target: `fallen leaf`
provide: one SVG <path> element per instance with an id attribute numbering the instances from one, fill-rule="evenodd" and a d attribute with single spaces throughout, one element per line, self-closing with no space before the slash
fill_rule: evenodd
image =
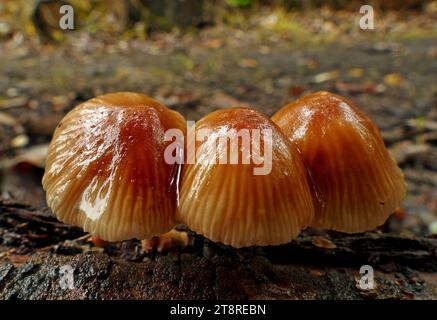
<path id="1" fill-rule="evenodd" d="M 0 124 L 11 127 L 17 128 L 21 127 L 20 122 L 14 117 L 4 112 L 1 112 L 0 110 Z"/>
<path id="2" fill-rule="evenodd" d="M 370 81 L 365 81 L 367 82 L 356 84 L 358 83 L 347 83 L 339 81 L 336 81 L 335 85 L 335 89 L 339 91 L 339 92 L 353 94 L 367 93 L 371 94 L 377 92 L 377 87 L 374 83 Z"/>
<path id="3" fill-rule="evenodd" d="M 225 108 L 239 106 L 244 105 L 244 103 L 223 92 L 219 91 L 215 92 L 207 99 L 206 100 L 206 105 L 207 105 L 212 108 Z"/>
<path id="4" fill-rule="evenodd" d="M 31 109 L 37 109 L 39 105 L 39 102 L 37 100 L 31 99 L 30 101 L 29 99 L 28 106 Z"/>
<path id="5" fill-rule="evenodd" d="M 253 59 L 244 59 L 240 60 L 240 66 L 244 68 L 256 68 L 258 64 L 257 60 Z"/>
<path id="6" fill-rule="evenodd" d="M 12 98 L 3 100 L 0 100 L 0 109 L 9 109 L 19 107 L 24 107 L 27 105 L 27 101 L 28 101 L 26 97 L 16 97 Z"/>
<path id="7" fill-rule="evenodd" d="M 0 164 L 0 168 L 12 168 L 20 164 L 29 164 L 33 167 L 40 168 L 44 168 L 48 149 L 48 144 L 43 144 L 41 145 L 36 145 L 21 151 L 13 158 L 4 159 Z"/>
<path id="8" fill-rule="evenodd" d="M 306 65 L 309 70 L 314 70 L 318 68 L 319 66 L 319 62 L 315 59 L 309 59 L 306 61 Z"/>
<path id="9" fill-rule="evenodd" d="M 433 221 L 429 226 L 429 230 L 430 234 L 435 235 L 437 235 L 437 220 L 435 221 Z"/>
<path id="10" fill-rule="evenodd" d="M 26 132 L 31 136 L 47 136 L 47 137 L 52 135 L 55 129 L 63 117 L 63 114 L 54 113 L 56 114 L 52 114 L 44 116 L 32 116 L 28 119 L 24 125 L 26 128 Z"/>
<path id="11" fill-rule="evenodd" d="M 348 72 L 349 76 L 353 77 L 354 78 L 359 78 L 363 76 L 364 74 L 364 70 L 361 68 L 351 68 Z"/>
<path id="12" fill-rule="evenodd" d="M 397 73 L 392 73 L 385 75 L 383 81 L 384 79 L 384 83 L 391 86 L 398 86 L 402 85 L 405 80 L 405 79 L 401 74 Z"/>
<path id="13" fill-rule="evenodd" d="M 216 49 L 222 46 L 222 40 L 220 39 L 209 39 L 205 41 L 204 44 L 205 47 L 212 48 Z"/>
<path id="14" fill-rule="evenodd" d="M 20 148 L 26 146 L 29 142 L 29 137 L 25 134 L 21 134 L 16 136 L 10 141 L 10 146 L 13 148 Z"/>
<path id="15" fill-rule="evenodd" d="M 14 164 L 25 163 L 27 163 L 39 168 L 44 168 L 45 164 L 45 160 L 47 155 L 48 149 L 48 144 L 44 144 L 40 145 L 36 145 L 26 149 L 21 152 L 15 157 L 13 159 Z"/>
<path id="16" fill-rule="evenodd" d="M 51 100 L 51 104 L 52 110 L 56 110 L 55 111 L 63 109 L 68 105 L 69 101 L 70 101 L 68 97 L 64 96 L 53 96 Z"/>
<path id="17" fill-rule="evenodd" d="M 313 82 L 317 83 L 321 83 L 338 78 L 339 74 L 340 74 L 338 70 L 332 70 L 334 71 L 325 72 L 317 74 L 313 79 Z"/>
<path id="18" fill-rule="evenodd" d="M 389 148 L 390 153 L 391 152 L 399 165 L 405 162 L 414 157 L 426 154 L 431 150 L 431 146 L 429 144 L 415 143 L 409 140 L 405 140 L 394 144 Z"/>
<path id="19" fill-rule="evenodd" d="M 259 50 L 260 53 L 264 55 L 270 54 L 271 52 L 271 48 L 267 46 L 261 46 Z"/>
<path id="20" fill-rule="evenodd" d="M 417 129 L 423 130 L 426 129 L 433 131 L 437 131 L 437 121 L 426 120 L 425 118 L 418 118 L 414 119 L 410 119 L 406 121 L 407 125 Z"/>

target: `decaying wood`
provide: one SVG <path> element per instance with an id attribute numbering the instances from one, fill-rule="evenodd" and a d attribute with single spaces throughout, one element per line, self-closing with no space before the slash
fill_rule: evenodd
<path id="1" fill-rule="evenodd" d="M 332 299 L 437 299 L 437 239 L 384 233 L 376 231 L 355 235 L 349 235 L 312 230 L 308 230 L 292 243 L 280 246 L 236 249 L 209 241 L 187 230 L 191 238 L 191 245 L 182 250 L 163 254 L 146 254 L 140 250 L 140 241 L 129 241 L 111 244 L 104 249 L 94 247 L 79 229 L 59 223 L 47 210 L 34 210 L 20 204 L 0 202 L 0 298 L 5 299 L 183 299 Z M 369 265 L 374 268 L 376 287 L 372 290 L 361 290 L 359 284 L 361 265 Z M 61 286 L 62 275 L 60 271 L 63 266 L 70 266 L 73 271 L 73 287 Z"/>

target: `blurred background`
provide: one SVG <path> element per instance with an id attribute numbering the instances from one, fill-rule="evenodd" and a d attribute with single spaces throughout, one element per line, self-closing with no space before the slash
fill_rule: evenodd
<path id="1" fill-rule="evenodd" d="M 404 171 L 408 185 L 408 194 L 401 209 L 397 211 L 382 229 L 389 231 L 427 235 L 437 233 L 437 1 L 408 0 L 404 1 L 288 0 L 159 0 L 77 0 L 61 1 L 1 0 L 0 5 L 0 200 L 40 207 L 46 207 L 41 181 L 47 145 L 58 122 L 74 106 L 97 95 L 113 91 L 138 91 L 151 96 L 182 113 L 189 120 L 196 120 L 214 110 L 244 103 L 270 116 L 283 105 L 311 92 L 323 89 L 349 97 L 377 123 L 388 147 Z M 359 27 L 360 7 L 369 3 L 374 9 L 374 30 L 363 30 Z M 69 3 L 74 9 L 74 30 L 61 30 L 59 7 Z"/>

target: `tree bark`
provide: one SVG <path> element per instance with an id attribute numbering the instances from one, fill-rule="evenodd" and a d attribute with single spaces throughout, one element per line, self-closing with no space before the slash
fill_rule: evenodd
<path id="1" fill-rule="evenodd" d="M 95 247 L 86 240 L 86 235 L 80 229 L 62 224 L 53 217 L 49 210 L 36 210 L 21 204 L 0 201 L 0 299 L 273 299 L 437 299 L 437 239 L 384 233 L 378 231 L 352 235 L 316 230 L 307 230 L 292 243 L 280 246 L 236 249 L 212 242 L 190 231 L 182 226 L 178 227 L 189 233 L 192 241 L 188 247 L 165 254 L 146 254 L 141 252 L 139 240 L 109 244 L 104 249 Z M 359 270 L 362 265 L 369 265 L 373 268 L 375 277 L 375 289 L 360 289 L 359 281 L 361 276 Z M 73 271 L 71 286 L 65 286 L 65 274 L 61 269 L 66 266 Z"/>

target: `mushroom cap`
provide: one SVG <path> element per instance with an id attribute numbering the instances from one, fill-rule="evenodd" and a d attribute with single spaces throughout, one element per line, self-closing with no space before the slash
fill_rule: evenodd
<path id="1" fill-rule="evenodd" d="M 398 208 L 405 195 L 406 188 L 402 172 L 385 147 L 379 131 L 373 122 L 355 107 L 352 102 L 340 96 L 326 92 L 318 92 L 302 98 L 285 106 L 271 118 L 291 140 L 298 145 L 314 184 L 315 216 L 311 225 L 346 232 L 360 232 L 372 229 L 384 223 L 390 214 Z"/>
<path id="2" fill-rule="evenodd" d="M 274 245 L 289 242 L 297 236 L 301 230 L 309 224 L 313 217 L 314 212 L 311 195 L 307 179 L 307 173 L 298 150 L 269 118 L 256 111 L 245 108 L 230 108 L 211 113 L 196 123 L 196 135 L 206 129 L 212 131 L 203 141 L 189 142 L 187 146 L 188 154 L 191 147 L 195 147 L 196 161 L 184 165 L 180 196 L 179 220 L 186 224 L 192 229 L 212 240 L 238 247 L 257 245 Z M 242 136 L 237 136 L 245 131 L 250 133 L 249 146 L 243 142 Z M 268 160 L 271 165 L 271 170 L 266 169 L 263 173 L 255 173 L 254 169 L 268 166 Z M 231 162 L 231 155 L 238 153 L 238 161 Z M 220 163 L 220 157 L 226 154 L 227 163 Z M 238 139 L 238 143 L 232 144 L 231 139 Z M 255 128 L 260 134 L 257 139 Z M 252 152 L 258 147 L 259 152 Z M 252 150 L 248 155 L 247 150 Z"/>
<path id="3" fill-rule="evenodd" d="M 114 241 L 136 238 L 141 239 L 148 238 L 170 230 L 174 226 L 177 205 L 176 178 L 178 171 L 177 164 L 167 164 L 164 160 L 164 150 L 169 143 L 164 140 L 164 133 L 167 129 L 176 128 L 185 133 L 185 119 L 178 113 L 171 110 L 157 101 L 138 93 L 120 92 L 96 97 L 77 106 L 62 119 L 55 131 L 49 147 L 45 173 L 43 179 L 43 186 L 46 191 L 47 203 L 59 220 L 69 224 L 80 226 L 85 230 L 105 240 Z"/>

